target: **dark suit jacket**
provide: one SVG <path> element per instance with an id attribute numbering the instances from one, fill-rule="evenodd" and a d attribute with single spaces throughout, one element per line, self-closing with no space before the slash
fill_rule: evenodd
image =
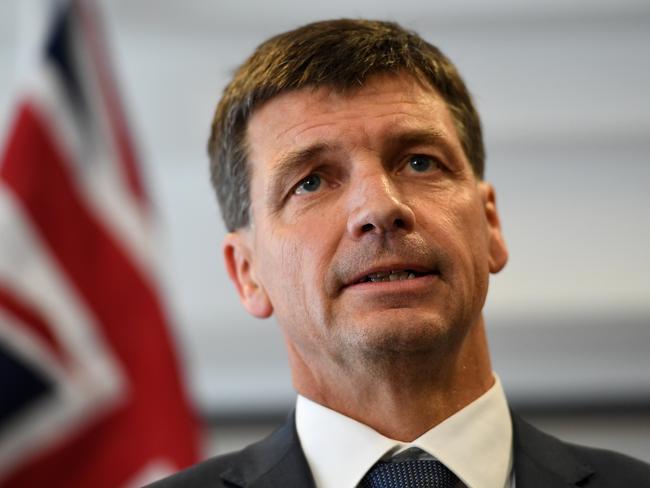
<path id="1" fill-rule="evenodd" d="M 513 414 L 514 468 L 517 488 L 547 488 L 579 486 L 589 488 L 650 488 L 650 465 L 623 455 L 603 450 L 572 445 L 543 433 Z M 213 458 L 177 474 L 153 484 L 150 488 L 217 488 L 221 487 L 272 488 L 302 488 L 314 487 L 314 482 L 299 442 L 292 415 L 285 425 L 265 439 L 248 447 L 241 451 Z"/>

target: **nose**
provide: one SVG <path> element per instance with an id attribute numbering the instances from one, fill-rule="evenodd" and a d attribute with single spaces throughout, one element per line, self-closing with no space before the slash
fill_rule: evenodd
<path id="1" fill-rule="evenodd" d="M 347 226 L 348 233 L 356 240 L 368 235 L 385 235 L 403 232 L 408 233 L 413 230 L 415 222 L 415 216 L 410 206 L 406 204 L 388 176 L 384 173 L 377 175 L 367 175 L 361 178 L 358 185 L 351 188 L 351 208 L 348 219 Z"/>

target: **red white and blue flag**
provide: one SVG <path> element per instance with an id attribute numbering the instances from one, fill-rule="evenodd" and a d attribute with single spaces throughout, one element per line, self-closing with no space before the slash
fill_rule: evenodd
<path id="1" fill-rule="evenodd" d="M 16 114 L 0 155 L 0 487 L 104 487 L 137 486 L 198 461 L 196 425 L 181 382 L 164 308 L 158 292 L 150 206 L 139 172 L 134 151 L 109 68 L 95 11 L 89 1 L 73 0 L 55 8 L 39 66 L 21 94 Z"/>

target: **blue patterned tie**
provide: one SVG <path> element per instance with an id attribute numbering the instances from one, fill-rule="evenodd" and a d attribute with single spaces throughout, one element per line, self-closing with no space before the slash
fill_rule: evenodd
<path id="1" fill-rule="evenodd" d="M 458 482 L 457 476 L 441 463 L 435 460 L 420 460 L 408 459 L 403 461 L 393 462 L 378 461 L 361 480 L 360 488 L 453 488 Z"/>

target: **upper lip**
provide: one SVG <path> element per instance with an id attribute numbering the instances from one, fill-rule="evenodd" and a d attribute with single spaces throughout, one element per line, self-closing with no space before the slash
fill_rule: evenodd
<path id="1" fill-rule="evenodd" d="M 344 283 L 344 287 L 356 284 L 362 280 L 365 277 L 372 274 L 381 273 L 389 273 L 393 271 L 397 272 L 406 270 L 424 274 L 430 274 L 437 273 L 437 269 L 432 267 L 409 263 L 395 263 L 393 264 L 381 265 L 368 268 L 354 275 Z"/>

